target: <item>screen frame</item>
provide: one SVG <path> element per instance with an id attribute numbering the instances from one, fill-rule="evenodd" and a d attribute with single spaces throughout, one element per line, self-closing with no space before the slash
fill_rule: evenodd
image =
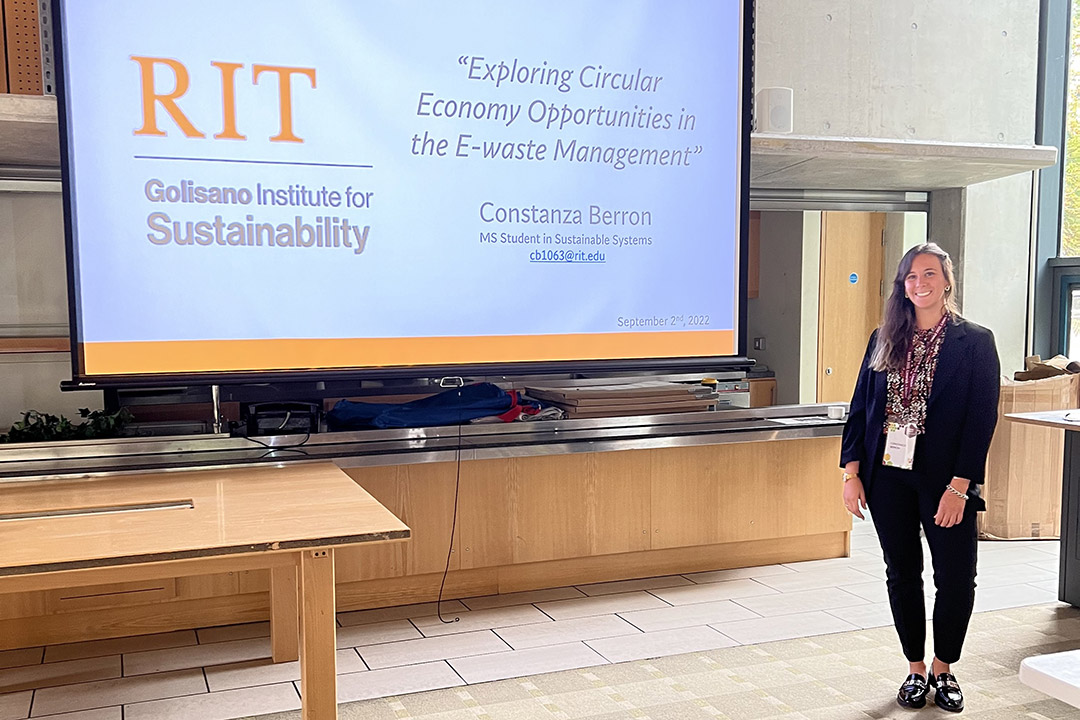
<path id="1" fill-rule="evenodd" d="M 50 0 L 54 35 L 55 73 L 64 223 L 72 381 L 61 384 L 66 389 L 123 388 L 308 381 L 323 379 L 429 378 L 484 376 L 520 376 L 560 373 L 642 372 L 647 373 L 707 372 L 747 366 L 747 305 L 750 186 L 750 156 L 753 98 L 754 19 L 755 5 L 754 0 L 738 0 L 742 27 L 740 35 L 738 176 L 736 265 L 738 272 L 734 301 L 736 354 L 718 356 L 509 362 L 497 363 L 390 366 L 371 366 L 244 371 L 94 375 L 85 373 L 79 301 L 79 283 L 74 232 L 75 202 L 69 129 L 67 94 L 67 68 L 64 46 L 66 20 L 61 0 Z"/>

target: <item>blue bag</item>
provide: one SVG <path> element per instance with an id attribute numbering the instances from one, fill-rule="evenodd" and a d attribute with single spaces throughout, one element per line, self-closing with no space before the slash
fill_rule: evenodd
<path id="1" fill-rule="evenodd" d="M 460 424 L 475 418 L 501 414 L 512 408 L 516 402 L 515 396 L 491 383 L 479 383 L 445 391 L 429 397 L 401 404 L 369 403 L 340 400 L 327 415 L 328 426 L 331 431 L 336 431 L 369 428 L 396 428 L 419 427 Z"/>

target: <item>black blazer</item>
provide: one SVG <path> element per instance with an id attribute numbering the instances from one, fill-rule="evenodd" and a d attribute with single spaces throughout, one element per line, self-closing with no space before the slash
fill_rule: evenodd
<path id="1" fill-rule="evenodd" d="M 913 469 L 945 486 L 954 476 L 972 480 L 968 495 L 975 510 L 986 510 L 978 485 L 984 482 L 986 459 L 997 420 L 1000 388 L 1000 365 L 992 331 L 957 317 L 947 328 L 941 346 L 927 408 L 925 431 L 917 440 Z M 884 437 L 883 430 L 887 397 L 887 373 L 874 371 L 868 366 L 877 336 L 877 330 L 871 336 L 859 374 L 843 435 L 840 465 L 857 459 L 860 463 L 860 475 L 867 493 L 873 481 Z"/>

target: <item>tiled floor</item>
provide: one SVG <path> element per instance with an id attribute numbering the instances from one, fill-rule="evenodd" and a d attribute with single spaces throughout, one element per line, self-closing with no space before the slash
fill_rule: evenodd
<path id="1" fill-rule="evenodd" d="M 688 574 L 444 602 L 442 622 L 431 604 L 339 614 L 338 647 L 339 701 L 404 694 L 548 672 L 891 625 L 879 551 L 871 523 L 856 521 L 850 558 Z M 299 708 L 299 663 L 270 664 L 267 623 L 251 624 L 0 653 L 0 720 L 46 717 L 68 720 L 160 720 L 187 718 L 222 720 Z M 1054 541 L 981 542 L 976 612 L 1055 602 L 1058 543 Z M 928 604 L 934 594 L 927 569 Z"/>
<path id="2" fill-rule="evenodd" d="M 342 703 L 338 708 L 340 720 L 717 720 L 912 720 L 918 717 L 945 717 L 932 704 L 923 714 L 898 706 L 893 698 L 906 666 L 892 627 L 880 627 L 754 644 L 705 649 L 663 657 L 593 666 L 418 693 Z M 972 720 L 1080 720 L 1080 711 L 1022 684 L 1016 674 L 1022 658 L 1074 648 L 1080 640 L 1080 609 L 1050 603 L 977 614 L 971 620 L 961 673 L 967 707 L 962 717 Z M 249 717 L 242 720 L 302 720 L 295 710 Z"/>

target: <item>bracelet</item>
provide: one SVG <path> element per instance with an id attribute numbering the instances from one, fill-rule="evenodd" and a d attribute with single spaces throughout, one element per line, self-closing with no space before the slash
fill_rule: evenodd
<path id="1" fill-rule="evenodd" d="M 858 473 L 853 473 L 843 472 L 843 479 L 845 483 L 852 479 L 859 477 Z"/>
<path id="2" fill-rule="evenodd" d="M 968 495 L 959 491 L 954 488 L 951 483 L 947 485 L 947 490 L 966 501 L 970 498 Z"/>

